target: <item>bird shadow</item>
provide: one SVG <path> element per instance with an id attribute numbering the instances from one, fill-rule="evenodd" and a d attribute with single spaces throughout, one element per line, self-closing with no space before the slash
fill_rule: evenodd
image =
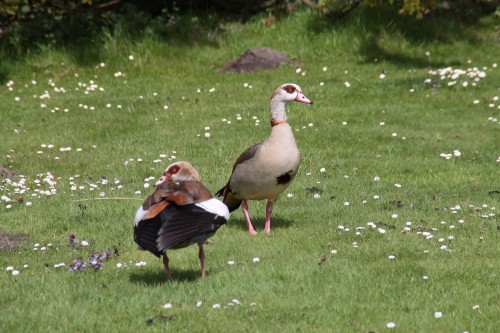
<path id="1" fill-rule="evenodd" d="M 138 272 L 132 272 L 129 276 L 130 282 L 140 285 L 152 286 L 161 285 L 173 282 L 193 282 L 201 279 L 201 274 L 199 270 L 188 269 L 188 270 L 177 269 L 173 268 L 172 271 L 173 279 L 168 279 L 163 269 L 158 269 L 160 270 L 154 272 L 150 271 Z M 209 273 L 207 271 L 207 276 Z"/>
<path id="2" fill-rule="evenodd" d="M 278 216 L 276 217 L 272 217 L 271 222 L 271 229 L 276 228 L 283 229 L 292 227 L 295 223 L 295 221 L 291 219 L 285 219 Z M 237 218 L 231 219 L 227 226 L 230 228 L 235 228 L 243 230 L 248 230 L 247 227 L 245 218 Z M 251 218 L 252 224 L 256 230 L 258 232 L 263 230 L 265 225 L 265 218 Z"/>

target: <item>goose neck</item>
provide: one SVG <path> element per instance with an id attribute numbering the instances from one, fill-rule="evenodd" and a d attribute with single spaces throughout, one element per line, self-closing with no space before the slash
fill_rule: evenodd
<path id="1" fill-rule="evenodd" d="M 285 112 L 286 107 L 286 103 L 284 101 L 280 100 L 271 99 L 270 104 L 271 122 L 276 121 L 274 122 L 286 121 L 287 119 L 286 110 Z"/>

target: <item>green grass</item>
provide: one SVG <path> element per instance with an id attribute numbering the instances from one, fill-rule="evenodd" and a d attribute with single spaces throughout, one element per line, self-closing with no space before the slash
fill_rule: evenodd
<path id="1" fill-rule="evenodd" d="M 18 62 L 6 57 L 2 65 L 3 81 L 0 90 L 0 163 L 26 178 L 26 193 L 15 193 L 16 186 L 2 182 L 0 192 L 14 199 L 23 198 L 23 203 L 1 204 L 0 228 L 3 232 L 28 234 L 28 241 L 19 248 L 0 252 L 0 329 L 5 332 L 51 331 L 108 332 L 370 332 L 392 331 L 385 324 L 395 322 L 397 332 L 494 332 L 500 327 L 498 285 L 499 268 L 498 193 L 499 123 L 488 118 L 498 118 L 500 70 L 492 65 L 498 61 L 498 19 L 487 18 L 471 29 L 447 24 L 456 34 L 430 29 L 439 25 L 433 21 L 424 32 L 402 22 L 390 25 L 375 16 L 354 15 L 342 22 L 328 22 L 310 12 L 298 13 L 267 29 L 258 22 L 228 25 L 206 43 L 109 37 L 94 45 L 92 66 L 81 66 L 72 50 L 46 48 Z M 145 177 L 158 177 L 174 155 L 177 160 L 188 160 L 198 169 L 206 186 L 214 192 L 226 183 L 234 160 L 245 147 L 265 139 L 269 133 L 267 101 L 273 89 L 283 82 L 297 82 L 315 105 L 289 105 L 288 112 L 303 159 L 300 173 L 275 206 L 271 235 L 263 235 L 265 202 L 250 202 L 250 212 L 259 235 L 252 237 L 247 232 L 241 210 L 233 213 L 229 224 L 220 229 L 206 249 L 207 279 L 201 282 L 196 246 L 170 253 L 174 281 L 166 281 L 160 261 L 150 254 L 138 251 L 132 239 L 132 220 L 136 209 L 152 189 L 144 189 Z M 275 47 L 301 62 L 302 75 L 293 66 L 247 74 L 218 73 L 218 68 L 250 47 Z M 442 82 L 428 71 L 450 66 L 462 69 L 477 67 L 487 74 L 476 86 L 425 86 L 426 78 Z M 70 272 L 54 264 L 88 258 L 93 250 L 99 251 L 118 245 L 119 257 L 112 257 L 100 271 Z M 31 196 L 48 171 L 55 177 L 56 194 Z M 71 234 L 91 245 L 74 251 L 65 239 Z M 439 155 L 459 150 L 461 155 L 447 160 Z M 52 244 L 46 251 L 34 250 L 34 243 Z M 83 93 L 91 80 L 102 89 Z M 57 93 L 48 82 L 65 89 L 67 93 Z M 6 267 L 17 268 L 21 273 L 14 277 Z M 317 188 L 321 195 L 316 199 L 310 189 Z M 430 232 L 434 237 L 427 240 L 421 232 Z M 47 90 L 51 98 L 39 99 Z M 174 306 L 170 309 L 161 308 L 166 302 Z M 12 79 L 13 92 L 5 85 Z M 42 180 L 39 188 L 51 188 Z M 242 304 L 228 305 L 235 298 Z M 144 260 L 147 266 L 134 266 Z M 410 220 L 409 231 L 402 233 Z"/>

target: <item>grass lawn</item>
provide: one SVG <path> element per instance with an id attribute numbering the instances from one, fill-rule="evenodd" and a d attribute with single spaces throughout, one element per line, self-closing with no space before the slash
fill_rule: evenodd
<path id="1" fill-rule="evenodd" d="M 401 22 L 389 24 L 375 15 L 353 14 L 344 21 L 331 23 L 314 13 L 299 12 L 268 27 L 257 20 L 244 24 L 222 22 L 216 32 L 193 28 L 190 40 L 110 37 L 84 48 L 88 53 L 62 48 L 44 48 L 19 61 L 3 58 L 0 73 L 0 164 L 18 175 L 0 182 L 0 232 L 25 235 L 27 239 L 17 247 L 0 249 L 0 331 L 5 332 L 399 332 L 495 332 L 500 327 L 499 260 L 500 137 L 499 133 L 500 89 L 498 18 L 490 17 L 469 28 L 442 21 L 415 26 Z M 196 246 L 169 253 L 174 280 L 167 282 L 160 259 L 139 250 L 133 240 L 133 215 L 167 165 L 176 160 L 189 160 L 200 173 L 204 184 L 214 193 L 227 182 L 234 160 L 245 148 L 266 138 L 270 130 L 268 100 L 274 88 L 285 82 L 298 83 L 314 105 L 290 104 L 287 112 L 303 158 L 297 177 L 275 205 L 270 235 L 263 234 L 265 202 L 249 202 L 257 236 L 248 235 L 242 213 L 239 209 L 206 247 L 207 279 L 201 280 Z M 297 61 L 297 65 L 244 74 L 218 72 L 218 68 L 250 48 L 263 46 L 278 49 Z M 67 271 L 75 258 L 86 262 L 95 250 L 101 254 L 110 247 L 110 256 L 99 270 Z M 69 243 L 68 236 L 74 235 L 78 241 Z"/>

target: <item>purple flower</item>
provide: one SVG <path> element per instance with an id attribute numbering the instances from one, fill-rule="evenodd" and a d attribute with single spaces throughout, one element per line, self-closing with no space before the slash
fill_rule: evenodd
<path id="1" fill-rule="evenodd" d="M 67 268 L 67 270 L 71 272 L 78 271 L 84 271 L 86 270 L 86 266 L 85 262 L 80 261 L 78 258 L 73 260 L 72 265 Z"/>
<path id="2" fill-rule="evenodd" d="M 102 270 L 103 262 L 109 259 L 110 255 L 110 251 L 109 247 L 102 253 L 96 251 L 92 252 L 92 253 L 88 260 L 88 267 L 97 270 Z M 71 272 L 80 271 L 85 271 L 87 267 L 87 263 L 82 261 L 78 258 L 73 260 L 72 264 L 66 269 Z"/>
<path id="3" fill-rule="evenodd" d="M 102 262 L 99 257 L 98 253 L 93 255 L 92 255 L 89 260 L 89 265 L 96 270 L 98 270 L 102 269 Z"/>
<path id="4" fill-rule="evenodd" d="M 99 256 L 99 260 L 101 261 L 109 259 L 110 255 L 110 249 L 109 247 L 100 255 Z"/>

